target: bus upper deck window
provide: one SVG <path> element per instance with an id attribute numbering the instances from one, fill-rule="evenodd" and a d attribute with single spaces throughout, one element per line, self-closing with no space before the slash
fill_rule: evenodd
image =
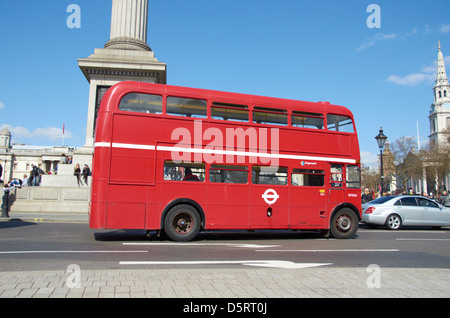
<path id="1" fill-rule="evenodd" d="M 240 105 L 232 104 L 225 103 L 213 102 L 211 108 L 211 118 L 216 119 L 232 121 L 243 122 L 249 122 L 249 113 L 248 106 L 244 105 Z"/>
<path id="2" fill-rule="evenodd" d="M 341 132 L 354 133 L 354 131 L 353 122 L 351 118 L 347 116 L 341 115 L 328 114 L 327 117 L 327 126 L 328 130 L 336 131 Z"/>
<path id="3" fill-rule="evenodd" d="M 283 109 L 272 108 L 260 107 L 254 107 L 253 114 L 253 123 L 264 124 L 284 126 L 287 126 L 288 122 L 288 118 L 287 111 Z"/>
<path id="4" fill-rule="evenodd" d="M 174 97 L 167 97 L 167 114 L 171 115 L 187 117 L 198 118 L 207 118 L 207 104 L 206 100 L 186 98 Z"/>
<path id="5" fill-rule="evenodd" d="M 316 113 L 312 113 L 296 111 L 293 111 L 292 118 L 292 126 L 295 127 L 303 128 L 316 129 L 323 129 L 324 127 L 324 117 L 322 114 Z"/>
<path id="6" fill-rule="evenodd" d="M 119 105 L 119 109 L 123 111 L 144 113 L 153 114 L 162 114 L 162 96 L 157 95 L 134 93 L 130 93 L 125 96 L 121 101 Z"/>

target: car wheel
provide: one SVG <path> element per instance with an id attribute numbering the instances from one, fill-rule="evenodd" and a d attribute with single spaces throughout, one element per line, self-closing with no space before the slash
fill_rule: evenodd
<path id="1" fill-rule="evenodd" d="M 389 230 L 396 230 L 400 229 L 402 222 L 402 221 L 399 215 L 395 214 L 390 214 L 386 220 L 385 225 Z"/>

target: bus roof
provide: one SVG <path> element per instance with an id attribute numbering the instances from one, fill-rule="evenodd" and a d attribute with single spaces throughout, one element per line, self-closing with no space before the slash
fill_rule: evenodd
<path id="1" fill-rule="evenodd" d="M 113 86 L 108 92 L 105 97 L 114 95 L 120 99 L 127 94 L 132 92 L 139 93 L 157 94 L 184 97 L 209 99 L 218 102 L 255 105 L 256 106 L 267 106 L 290 110 L 296 110 L 300 109 L 304 111 L 328 113 L 336 113 L 353 117 L 352 112 L 344 106 L 334 105 L 327 102 L 312 102 L 287 99 L 229 92 L 177 86 L 131 81 L 124 81 Z M 104 109 L 104 111 L 113 111 L 116 109 Z M 110 103 L 105 103 L 111 107 L 115 107 Z"/>

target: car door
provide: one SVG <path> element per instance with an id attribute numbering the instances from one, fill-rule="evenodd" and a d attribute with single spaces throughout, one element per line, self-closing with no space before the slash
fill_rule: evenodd
<path id="1" fill-rule="evenodd" d="M 445 210 L 440 208 L 438 204 L 432 201 L 425 198 L 417 198 L 418 203 L 423 209 L 423 225 L 428 226 L 445 226 L 448 222 L 449 214 L 445 212 Z"/>
<path id="2" fill-rule="evenodd" d="M 418 226 L 422 225 L 423 219 L 423 208 L 418 206 L 417 202 L 415 197 L 411 196 L 412 197 L 404 197 L 400 199 L 401 205 L 396 208 L 402 220 L 402 224 L 406 226 Z"/>

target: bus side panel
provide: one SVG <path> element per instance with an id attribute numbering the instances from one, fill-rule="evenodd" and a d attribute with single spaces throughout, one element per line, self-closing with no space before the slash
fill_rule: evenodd
<path id="1" fill-rule="evenodd" d="M 91 209 L 90 214 L 89 225 L 91 229 L 105 229 L 106 227 L 106 203 L 104 202 L 99 203 L 95 202 L 91 202 L 90 211 Z"/>
<path id="2" fill-rule="evenodd" d="M 287 186 L 282 186 L 269 184 L 265 185 L 253 185 L 250 190 L 251 213 L 250 220 L 250 229 L 285 229 L 289 228 L 289 192 Z M 271 204 L 267 202 L 275 202 Z"/>
<path id="3" fill-rule="evenodd" d="M 135 229 L 144 229 L 145 223 L 145 208 L 146 186 L 113 185 L 109 185 L 108 187 L 106 213 L 106 228 Z"/>
<path id="4" fill-rule="evenodd" d="M 328 214 L 326 208 L 326 193 L 325 187 L 307 187 L 293 186 L 291 189 L 291 229 L 320 229 L 328 227 Z"/>
<path id="5" fill-rule="evenodd" d="M 207 211 L 205 211 L 206 222 L 205 227 L 208 229 L 249 229 L 249 213 L 250 209 L 249 200 L 249 186 L 246 184 L 232 184 L 230 185 L 222 183 L 210 183 L 208 186 L 207 196 L 208 204 Z"/>
<path id="6" fill-rule="evenodd" d="M 128 184 L 154 184 L 155 180 L 155 176 L 154 172 L 155 168 L 155 144 L 161 129 L 158 129 L 160 125 L 152 124 L 155 119 L 151 117 L 142 117 L 129 115 L 115 114 L 114 119 L 113 146 L 111 158 L 111 163 L 110 182 L 122 182 Z"/>
<path id="7" fill-rule="evenodd" d="M 153 184 L 154 182 L 155 150 L 143 150 L 120 148 L 112 148 L 110 181 L 119 183 L 132 184 Z"/>
<path id="8" fill-rule="evenodd" d="M 106 211 L 107 189 L 107 185 L 109 177 L 109 169 L 110 147 L 97 147 L 95 151 L 93 159 L 92 173 L 91 190 L 90 215 L 90 228 L 101 229 L 106 228 Z"/>
<path id="9" fill-rule="evenodd" d="M 145 203 L 114 202 L 109 202 L 107 205 L 107 221 L 106 228 L 113 229 L 144 229 L 145 217 Z"/>
<path id="10" fill-rule="evenodd" d="M 334 134 L 328 134 L 327 137 L 327 152 L 331 155 L 343 155 L 343 154 L 349 157 L 352 152 L 351 141 L 350 136 L 348 135 L 336 133 Z"/>

